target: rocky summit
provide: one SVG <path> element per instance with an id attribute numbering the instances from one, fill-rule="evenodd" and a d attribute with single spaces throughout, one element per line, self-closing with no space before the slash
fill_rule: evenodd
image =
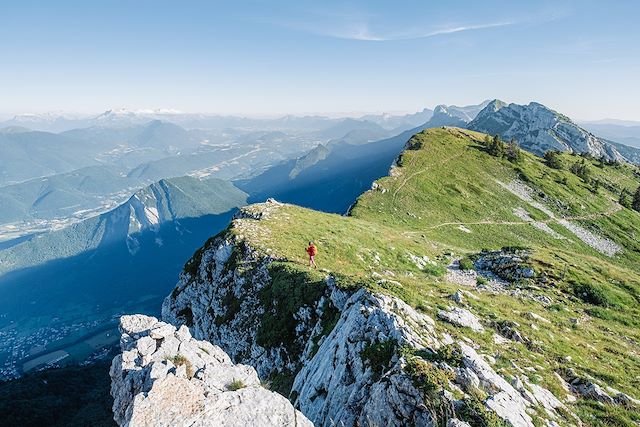
<path id="1" fill-rule="evenodd" d="M 121 425 L 204 425 L 245 425 L 249 416 L 256 425 L 377 426 L 539 426 L 634 425 L 640 418 L 637 392 L 638 382 L 640 262 L 640 213 L 618 203 L 619 194 L 638 187 L 638 169 L 627 163 L 611 164 L 570 153 L 560 153 L 553 168 L 543 158 L 524 152 L 512 159 L 491 152 L 488 135 L 457 128 L 435 128 L 416 134 L 388 173 L 359 198 L 346 216 L 328 214 L 272 200 L 242 208 L 227 229 L 207 241 L 186 264 L 178 282 L 162 305 L 162 322 L 141 315 L 122 318 L 122 354 L 114 359 L 111 373 L 115 420 Z M 309 268 L 304 249 L 309 239 L 316 243 L 318 269 Z M 579 176 L 570 165 L 583 163 L 590 175 Z"/>
<path id="2" fill-rule="evenodd" d="M 612 160 L 620 160 L 625 159 L 611 143 L 596 136 L 575 124 L 571 119 L 536 102 L 532 102 L 528 105 L 508 104 L 498 100 L 493 100 L 467 125 L 469 129 L 494 135 L 498 135 L 507 140 L 514 139 L 524 148 L 536 154 L 541 155 L 550 150 L 575 152 L 576 153 L 587 153 L 595 157 L 602 157 Z"/>

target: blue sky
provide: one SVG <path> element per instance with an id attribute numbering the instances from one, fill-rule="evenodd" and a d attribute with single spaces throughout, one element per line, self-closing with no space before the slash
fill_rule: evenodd
<path id="1" fill-rule="evenodd" d="M 640 121 L 640 1 L 625 1 L 366 1 L 356 2 L 266 1 L 228 2 L 175 0 L 47 1 L 3 0 L 0 4 L 0 114 L 60 110 L 95 113 L 111 108 L 171 108 L 189 112 L 232 113 L 267 115 L 311 113 L 410 112 L 441 103 L 463 105 L 494 98 L 521 103 L 537 100 L 576 119 L 616 118 Z"/>

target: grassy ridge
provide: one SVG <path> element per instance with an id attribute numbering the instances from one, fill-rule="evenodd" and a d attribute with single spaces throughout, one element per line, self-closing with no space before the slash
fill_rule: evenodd
<path id="1" fill-rule="evenodd" d="M 629 165 L 605 165 L 586 159 L 591 178 L 599 181 L 598 187 L 569 171 L 572 164 L 583 159 L 569 154 L 560 155 L 562 169 L 551 169 L 541 158 L 525 153 L 518 164 L 488 155 L 483 147 L 484 134 L 453 128 L 428 130 L 415 136 L 390 176 L 378 180 L 376 188 L 361 195 L 348 218 L 287 205 L 278 208 L 261 221 L 242 219 L 234 230 L 271 255 L 285 260 L 284 264 L 307 275 L 312 284 L 327 274 L 307 268 L 304 250 L 307 241 L 314 240 L 319 248 L 317 264 L 336 275 L 339 286 L 361 286 L 395 295 L 435 318 L 437 310 L 451 304 L 448 296 L 461 286 L 446 282 L 445 268 L 453 258 L 505 246 L 524 246 L 532 249 L 531 261 L 537 273 L 536 278 L 513 285 L 519 289 L 551 299 L 554 303 L 543 305 L 528 297 L 476 292 L 480 299 L 467 301 L 470 310 L 488 321 L 518 321 L 520 332 L 529 338 L 530 344 L 512 342 L 497 346 L 489 333 L 463 333 L 482 345 L 484 352 L 497 355 L 497 368 L 504 374 L 519 374 L 516 367 L 531 368 L 530 379 L 547 387 L 560 397 L 566 395 L 552 372 L 568 366 L 636 397 L 640 384 L 640 243 L 640 214 L 617 204 L 621 190 L 634 191 L 639 184 L 637 171 Z M 591 425 L 626 425 L 640 419 L 640 413 L 595 405 L 581 399 L 574 409 Z M 557 221 L 562 217 L 624 247 L 612 258 L 589 246 Z M 518 179 L 534 189 L 533 200 L 545 206 L 540 210 L 504 187 Z M 557 236 L 539 229 L 515 215 L 514 209 L 522 209 L 533 219 L 544 222 Z M 551 321 L 538 327 L 526 316 L 532 311 Z M 438 328 L 460 338 L 461 330 L 438 321 Z"/>

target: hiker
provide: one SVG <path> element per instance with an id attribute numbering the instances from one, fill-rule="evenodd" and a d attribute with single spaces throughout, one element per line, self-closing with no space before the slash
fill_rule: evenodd
<path id="1" fill-rule="evenodd" d="M 317 249 L 315 245 L 314 245 L 312 241 L 309 241 L 309 245 L 306 250 L 309 256 L 309 264 L 310 268 L 312 266 L 317 269 L 317 266 L 314 259 L 316 254 L 317 254 Z"/>

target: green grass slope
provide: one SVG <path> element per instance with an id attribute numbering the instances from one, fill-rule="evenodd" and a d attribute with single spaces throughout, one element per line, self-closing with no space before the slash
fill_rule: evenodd
<path id="1" fill-rule="evenodd" d="M 389 176 L 378 180 L 372 189 L 360 197 L 348 217 L 322 213 L 290 205 L 280 206 L 260 221 L 242 218 L 232 230 L 271 256 L 282 260 L 289 270 L 307 275 L 309 284 L 317 282 L 330 270 L 341 287 L 364 287 L 398 296 L 435 319 L 437 311 L 451 304 L 449 296 L 462 286 L 452 282 L 446 267 L 457 259 L 476 256 L 484 249 L 496 250 L 506 246 L 530 248 L 535 277 L 508 284 L 503 292 L 475 292 L 479 299 L 467 299 L 468 308 L 480 317 L 497 325 L 506 320 L 518 322 L 520 331 L 530 339 L 528 344 L 513 341 L 496 345 L 492 332 L 477 333 L 464 331 L 464 335 L 481 344 L 485 353 L 496 355 L 496 368 L 504 374 L 518 374 L 515 366 L 532 368 L 531 378 L 561 397 L 566 395 L 553 373 L 570 367 L 580 374 L 589 375 L 638 399 L 640 384 L 640 214 L 617 204 L 622 190 L 634 191 L 640 184 L 638 170 L 628 165 L 606 165 L 584 158 L 588 176 L 582 178 L 571 172 L 571 165 L 584 159 L 570 154 L 560 154 L 561 169 L 550 168 L 543 159 L 524 152 L 518 164 L 488 154 L 483 146 L 485 135 L 456 128 L 429 129 L 414 136 Z M 571 407 L 589 425 L 636 425 L 640 415 L 636 409 L 605 405 L 581 398 Z M 320 250 L 316 260 L 323 272 L 307 268 L 304 250 L 307 240 L 314 240 Z M 536 327 L 527 316 L 533 311 L 551 321 L 542 328 Z M 440 321 L 437 327 L 461 338 L 462 330 Z M 618 248 L 608 253 L 602 246 Z M 532 191 L 522 195 L 525 185 Z"/>

